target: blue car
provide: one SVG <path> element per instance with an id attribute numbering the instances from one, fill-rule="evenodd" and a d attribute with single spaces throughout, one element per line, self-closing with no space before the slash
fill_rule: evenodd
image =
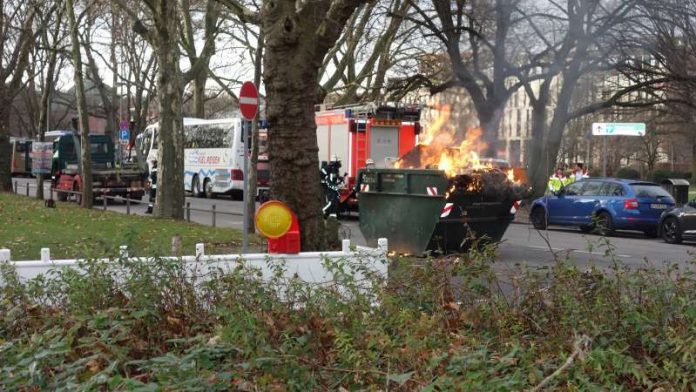
<path id="1" fill-rule="evenodd" d="M 591 178 L 578 181 L 568 185 L 552 195 L 545 196 L 534 201 L 531 207 L 530 220 L 535 228 L 541 230 L 550 225 L 577 226 L 584 232 L 596 231 L 600 235 L 608 236 L 613 234 L 615 230 L 634 230 L 643 231 L 647 236 L 654 237 L 658 235 L 658 222 L 663 212 L 674 207 L 675 203 L 671 195 L 657 184 L 643 181 L 608 178 Z"/>

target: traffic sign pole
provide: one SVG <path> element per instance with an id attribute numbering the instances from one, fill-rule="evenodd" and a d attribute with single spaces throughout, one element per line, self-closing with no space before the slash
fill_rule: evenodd
<path id="1" fill-rule="evenodd" d="M 249 174 L 248 165 L 248 160 L 249 142 L 248 131 L 250 123 L 249 121 L 244 120 L 242 128 L 244 149 L 243 170 L 243 199 L 242 197 L 243 205 L 243 240 L 242 253 L 246 254 L 248 250 L 248 210 L 247 205 L 250 195 L 248 195 L 248 172 Z"/>
<path id="2" fill-rule="evenodd" d="M 249 222 L 247 203 L 252 196 L 248 194 L 249 186 L 248 182 L 249 164 L 248 153 L 249 155 L 249 145 L 250 139 L 249 134 L 250 122 L 256 117 L 258 110 L 258 91 L 254 83 L 247 81 L 242 84 L 239 96 L 239 108 L 242 115 L 245 120 L 242 124 L 243 142 L 244 147 L 243 170 L 243 195 L 242 199 L 243 203 L 243 253 L 247 253 L 248 247 L 248 220 Z"/>
<path id="3" fill-rule="evenodd" d="M 602 176 L 605 177 L 607 176 L 607 162 L 608 158 L 607 153 L 608 155 L 607 146 L 607 139 L 605 136 L 603 139 L 603 163 Z"/>

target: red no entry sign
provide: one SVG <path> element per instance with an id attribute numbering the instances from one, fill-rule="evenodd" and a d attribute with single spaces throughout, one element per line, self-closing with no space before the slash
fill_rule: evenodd
<path id="1" fill-rule="evenodd" d="M 254 119 L 257 113 L 258 109 L 258 92 L 256 87 L 253 82 L 248 81 L 244 82 L 241 88 L 239 96 L 239 102 L 240 110 L 242 115 L 245 119 L 250 121 Z"/>

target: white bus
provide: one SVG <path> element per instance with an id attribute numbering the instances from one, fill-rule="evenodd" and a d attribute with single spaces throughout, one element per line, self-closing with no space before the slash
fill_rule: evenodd
<path id="1" fill-rule="evenodd" d="M 214 197 L 220 194 L 230 195 L 241 199 L 243 188 L 243 173 L 244 147 L 242 139 L 242 122 L 241 118 L 213 119 L 184 118 L 185 147 L 184 154 L 184 183 L 185 191 L 191 192 L 194 197 Z M 147 162 L 148 169 L 152 168 L 153 161 L 157 159 L 157 133 L 160 127 L 157 123 L 147 127 L 136 139 L 136 145 Z M 268 193 L 269 167 L 265 150 L 265 131 L 260 144 L 259 163 L 257 167 L 258 179 L 258 189 L 257 194 Z"/>

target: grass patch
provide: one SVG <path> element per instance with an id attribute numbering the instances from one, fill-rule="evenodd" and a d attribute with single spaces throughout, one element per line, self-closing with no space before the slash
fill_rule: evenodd
<path id="1" fill-rule="evenodd" d="M 10 248 L 14 260 L 40 259 L 40 248 L 49 247 L 53 258 L 97 257 L 115 253 L 120 245 L 127 245 L 132 255 L 169 255 L 171 251 L 171 241 L 173 236 L 177 234 L 181 236 L 182 250 L 184 254 L 193 254 L 195 243 L 205 242 L 207 253 L 231 253 L 241 250 L 242 235 L 240 231 L 222 228 L 216 228 L 174 220 L 126 215 L 109 211 L 87 210 L 70 203 L 58 203 L 55 209 L 45 208 L 43 202 L 34 199 L 0 192 L 0 248 Z M 250 241 L 254 248 L 260 249 L 260 239 L 253 235 Z"/>

